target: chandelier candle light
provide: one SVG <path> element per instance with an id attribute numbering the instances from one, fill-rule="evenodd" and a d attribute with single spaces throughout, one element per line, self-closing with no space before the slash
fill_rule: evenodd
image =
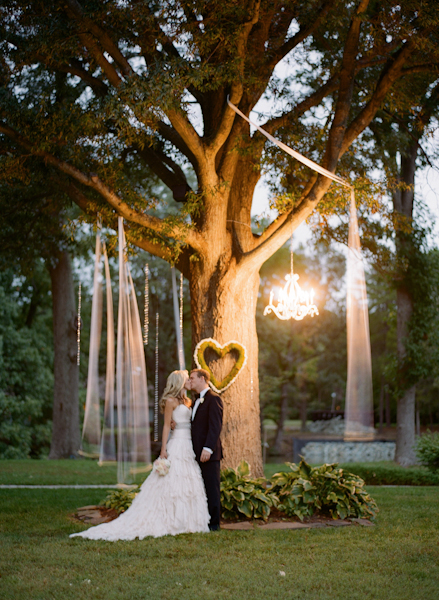
<path id="1" fill-rule="evenodd" d="M 298 282 L 299 276 L 294 274 L 293 265 L 293 238 L 291 237 L 290 253 L 291 259 L 290 273 L 285 276 L 286 282 L 284 288 L 280 290 L 278 300 L 277 306 L 274 305 L 274 289 L 270 293 L 269 304 L 266 306 L 263 314 L 266 315 L 272 312 L 281 320 L 288 320 L 292 318 L 296 320 L 301 320 L 308 315 L 312 317 L 319 314 L 317 306 L 314 303 L 314 292 L 312 288 L 310 292 L 302 290 Z"/>

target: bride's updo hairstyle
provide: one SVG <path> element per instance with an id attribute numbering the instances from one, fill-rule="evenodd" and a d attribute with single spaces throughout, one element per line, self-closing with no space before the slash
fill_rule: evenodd
<path id="1" fill-rule="evenodd" d="M 168 376 L 165 388 L 159 404 L 161 412 L 164 413 L 167 399 L 170 398 L 176 398 L 180 403 L 184 402 L 184 398 L 186 397 L 186 391 L 184 386 L 189 377 L 187 370 L 175 370 Z"/>

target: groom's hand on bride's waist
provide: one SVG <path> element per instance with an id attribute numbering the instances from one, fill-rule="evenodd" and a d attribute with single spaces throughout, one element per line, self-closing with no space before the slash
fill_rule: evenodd
<path id="1" fill-rule="evenodd" d="M 171 420 L 171 425 L 170 423 L 171 430 L 174 430 L 176 425 L 175 421 L 173 420 Z"/>

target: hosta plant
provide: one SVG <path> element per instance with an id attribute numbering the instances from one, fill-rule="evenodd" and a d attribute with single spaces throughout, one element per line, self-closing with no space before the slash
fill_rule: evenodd
<path id="1" fill-rule="evenodd" d="M 119 514 L 126 511 L 131 505 L 140 488 L 137 485 L 135 488 L 116 490 L 110 491 L 106 498 L 99 505 L 116 510 Z"/>
<path id="2" fill-rule="evenodd" d="M 334 519 L 338 518 L 345 519 L 349 517 L 373 519 L 378 511 L 378 508 L 375 501 L 364 488 L 365 483 L 363 479 L 356 475 L 345 471 L 336 464 L 326 464 L 312 469 L 311 478 L 316 488 L 317 497 L 316 506 L 321 512 L 329 512 Z"/>
<path id="3" fill-rule="evenodd" d="M 298 516 L 302 521 L 305 517 L 312 516 L 316 509 L 316 502 L 317 500 L 316 489 L 311 480 L 311 475 L 312 469 L 306 462 L 302 460 L 299 465 L 292 463 L 287 463 L 290 468 L 290 472 L 280 472 L 273 475 L 270 481 L 271 487 L 269 488 L 268 495 L 273 498 L 279 510 L 289 516 Z"/>
<path id="4" fill-rule="evenodd" d="M 252 479 L 250 475 L 250 468 L 248 463 L 243 460 L 236 470 L 232 468 L 228 468 L 221 471 L 221 499 L 222 517 L 226 519 L 236 519 L 240 517 L 244 517 L 267 520 L 270 513 L 270 509 L 275 502 L 274 495 L 268 496 L 266 492 L 266 480 L 263 478 Z"/>
<path id="5" fill-rule="evenodd" d="M 364 488 L 364 481 L 359 477 L 353 474 L 345 472 L 335 464 L 327 464 L 317 467 L 312 467 L 302 460 L 299 465 L 292 463 L 287 463 L 290 468 L 289 472 L 276 473 L 271 480 L 271 487 L 268 494 L 273 494 L 277 502 L 277 508 L 288 516 L 296 515 L 302 520 L 306 517 L 312 516 L 315 512 L 329 513 L 334 519 L 340 518 L 345 519 L 349 517 L 374 518 L 378 510 L 376 503 Z"/>

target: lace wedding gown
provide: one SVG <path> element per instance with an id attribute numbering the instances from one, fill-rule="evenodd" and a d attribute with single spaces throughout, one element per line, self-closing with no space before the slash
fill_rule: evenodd
<path id="1" fill-rule="evenodd" d="M 153 471 L 145 481 L 129 509 L 113 521 L 96 526 L 82 532 L 69 535 L 92 539 L 105 540 L 109 541 L 142 539 L 148 536 L 158 537 L 183 533 L 208 532 L 209 515 L 205 490 L 200 469 L 195 460 L 191 438 L 191 409 L 181 404 L 174 409 L 172 417 L 176 424 L 167 445 L 168 458 L 171 463 L 168 475 L 162 476 Z"/>

